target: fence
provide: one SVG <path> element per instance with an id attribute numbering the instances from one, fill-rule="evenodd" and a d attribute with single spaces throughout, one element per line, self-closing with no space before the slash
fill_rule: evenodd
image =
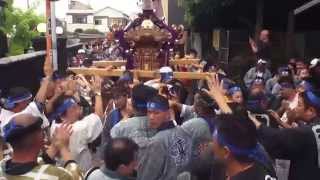
<path id="1" fill-rule="evenodd" d="M 43 69 L 46 53 L 45 51 L 36 51 L 36 52 L 15 56 L 0 58 L 0 88 L 5 95 L 9 88 L 17 86 L 22 86 L 27 88 L 34 93 L 38 90 L 40 83 L 41 78 L 44 76 Z M 67 63 L 68 59 L 75 55 L 77 53 L 78 49 L 82 48 L 82 44 L 76 44 L 74 45 L 68 46 L 62 51 L 58 49 L 58 57 L 59 71 L 65 71 L 67 67 Z"/>

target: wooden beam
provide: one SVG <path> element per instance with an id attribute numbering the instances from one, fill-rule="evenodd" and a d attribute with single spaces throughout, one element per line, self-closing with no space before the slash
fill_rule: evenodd
<path id="1" fill-rule="evenodd" d="M 174 72 L 174 78 L 179 79 L 192 79 L 196 80 L 203 79 L 207 79 L 205 78 L 212 75 L 211 73 L 207 73 L 191 72 Z"/>
<path id="2" fill-rule="evenodd" d="M 200 61 L 200 59 L 179 59 L 177 60 L 173 60 L 169 61 L 169 64 L 172 65 L 187 65 L 198 64 Z"/>
<path id="3" fill-rule="evenodd" d="M 93 61 L 93 65 L 97 67 L 103 67 L 112 66 L 119 67 L 124 66 L 126 65 L 126 61 Z"/>
<path id="4" fill-rule="evenodd" d="M 70 68 L 68 69 L 77 74 L 90 75 L 95 75 L 107 77 L 118 77 L 122 75 L 124 71 L 119 69 L 107 71 L 107 70 L 99 68 Z M 174 78 L 179 79 L 193 79 L 195 80 L 200 79 L 204 79 L 212 74 L 208 73 L 188 72 L 174 72 Z M 137 74 L 138 77 L 145 78 L 151 78 L 151 79 L 155 78 L 159 78 L 160 76 L 159 72 L 153 71 L 136 70 L 132 70 L 132 72 Z"/>
<path id="5" fill-rule="evenodd" d="M 99 67 L 103 67 L 112 66 L 119 67 L 124 66 L 126 65 L 126 61 L 94 61 L 93 64 L 94 66 Z M 178 60 L 173 60 L 169 61 L 170 65 L 187 65 L 198 64 L 200 60 L 201 59 L 176 59 Z"/>
<path id="6" fill-rule="evenodd" d="M 312 7 L 313 7 L 319 3 L 320 3 L 320 0 L 313 0 L 299 7 L 294 10 L 294 15 L 297 15 Z"/>

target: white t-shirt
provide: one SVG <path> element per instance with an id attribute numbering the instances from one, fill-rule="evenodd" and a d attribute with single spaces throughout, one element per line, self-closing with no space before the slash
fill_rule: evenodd
<path id="1" fill-rule="evenodd" d="M 10 117 L 16 113 L 13 112 L 5 109 L 1 109 L 0 112 L 0 121 L 1 125 L 3 124 L 7 124 L 9 120 Z"/>
<path id="2" fill-rule="evenodd" d="M 36 117 L 38 117 L 42 118 L 43 122 L 42 124 L 42 128 L 46 128 L 49 127 L 50 124 L 47 118 L 44 113 L 40 112 L 35 102 L 33 101 L 22 111 L 18 113 L 14 113 L 10 111 L 9 112 L 5 112 L 4 116 L 3 114 L 3 120 L 1 116 L 1 132 L 3 132 L 3 129 L 5 125 L 9 123 L 10 120 L 18 115 L 23 114 L 30 114 Z M 2 112 L 1 113 L 2 115 Z"/>
<path id="3" fill-rule="evenodd" d="M 103 127 L 102 122 L 99 116 L 93 113 L 78 121 L 77 121 L 72 125 L 72 129 L 73 131 L 70 137 L 69 146 L 71 153 L 77 162 L 78 162 L 82 169 L 87 169 L 91 167 L 88 167 L 92 164 L 91 160 L 91 155 L 88 148 L 88 144 L 94 141 L 102 132 Z M 56 121 L 54 121 L 51 127 L 51 136 L 52 136 L 54 132 L 56 127 L 60 126 L 61 125 L 54 122 Z M 85 162 L 85 165 L 82 163 L 81 162 Z"/>

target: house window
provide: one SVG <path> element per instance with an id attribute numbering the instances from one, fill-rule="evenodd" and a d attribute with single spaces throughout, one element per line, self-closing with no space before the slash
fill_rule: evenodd
<path id="1" fill-rule="evenodd" d="M 111 19 L 111 24 L 113 25 L 117 24 L 115 25 L 120 25 L 121 23 L 121 19 L 118 19 L 115 18 Z"/>
<path id="2" fill-rule="evenodd" d="M 102 20 L 100 19 L 95 19 L 95 25 L 102 25 Z"/>
<path id="3" fill-rule="evenodd" d="M 87 16 L 82 16 L 76 15 L 78 16 L 73 16 L 73 23 L 76 24 L 87 24 Z"/>

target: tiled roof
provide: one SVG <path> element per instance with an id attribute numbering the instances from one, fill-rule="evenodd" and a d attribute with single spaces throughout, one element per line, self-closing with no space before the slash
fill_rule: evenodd
<path id="1" fill-rule="evenodd" d="M 70 4 L 69 5 L 69 9 L 72 10 L 92 10 L 92 7 L 91 6 L 80 2 L 75 0 L 71 0 Z"/>

